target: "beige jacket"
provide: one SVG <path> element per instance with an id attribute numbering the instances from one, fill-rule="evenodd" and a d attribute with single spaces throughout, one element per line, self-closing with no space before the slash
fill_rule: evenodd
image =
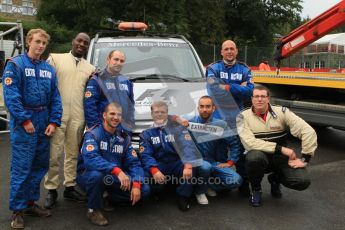
<path id="1" fill-rule="evenodd" d="M 61 95 L 63 108 L 63 118 L 71 118 L 79 120 L 84 120 L 84 111 L 83 106 L 84 90 L 89 77 L 95 68 L 83 58 L 81 60 L 77 66 L 74 56 L 70 53 L 65 53 L 61 54 L 50 54 L 48 61 L 57 71 L 58 83 L 58 87 Z"/>
<path id="2" fill-rule="evenodd" d="M 271 105 L 265 121 L 254 113 L 251 108 L 245 110 L 240 113 L 237 118 L 237 125 L 240 138 L 242 143 L 247 151 L 254 150 L 258 150 L 274 154 L 277 143 L 281 140 L 286 137 L 288 130 L 294 136 L 300 139 L 302 143 L 302 154 L 314 155 L 314 152 L 317 147 L 317 137 L 316 133 L 312 127 L 302 119 L 285 107 Z"/>

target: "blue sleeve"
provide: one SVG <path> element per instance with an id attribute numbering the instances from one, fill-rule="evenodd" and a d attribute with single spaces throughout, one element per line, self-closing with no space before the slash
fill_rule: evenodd
<path id="1" fill-rule="evenodd" d="M 176 142 L 176 146 L 174 146 L 176 150 L 179 154 L 181 159 L 184 164 L 189 163 L 194 164 L 195 161 L 202 159 L 202 156 L 197 147 L 194 141 L 191 136 L 190 132 L 184 127 L 179 125 L 177 129 L 177 130 L 174 131 Z"/>
<path id="2" fill-rule="evenodd" d="M 214 69 L 213 65 L 209 66 L 208 66 L 206 70 L 206 74 L 204 75 L 206 75 L 206 79 L 209 77 L 217 77 L 219 78 L 217 71 Z"/>
<path id="3" fill-rule="evenodd" d="M 99 144 L 92 134 L 90 133 L 86 133 L 85 135 L 83 144 L 82 149 L 82 154 L 85 168 L 88 170 L 93 171 L 99 171 L 105 174 L 110 174 L 114 167 L 118 167 L 117 163 L 107 161 L 107 160 L 102 157 L 99 153 Z"/>
<path id="4" fill-rule="evenodd" d="M 242 85 L 236 84 L 231 84 L 230 91 L 232 94 L 239 98 L 243 100 L 246 100 L 251 98 L 253 89 L 254 89 L 254 85 L 252 81 L 252 74 L 250 69 L 248 68 L 246 68 L 246 70 L 243 75 L 244 76 L 244 80 L 242 83 Z"/>
<path id="5" fill-rule="evenodd" d="M 31 113 L 25 110 L 23 104 L 22 97 L 23 97 L 22 93 L 22 89 L 24 83 L 22 77 L 22 72 L 19 66 L 14 61 L 9 61 L 6 65 L 3 76 L 3 89 L 5 105 L 6 105 L 12 117 L 15 118 L 18 124 L 22 124 L 25 121 L 31 119 Z"/>
<path id="6" fill-rule="evenodd" d="M 143 182 L 144 176 L 144 172 L 139 159 L 136 152 L 130 144 L 126 149 L 125 156 L 125 167 L 127 170 L 127 171 L 130 176 L 132 181 L 136 181 Z"/>
<path id="7" fill-rule="evenodd" d="M 50 112 L 49 121 L 50 123 L 54 123 L 58 126 L 60 126 L 61 125 L 62 109 L 63 111 L 62 106 L 61 97 L 58 88 L 58 80 L 56 76 L 55 71 L 52 72 L 54 72 L 51 83 L 52 85 L 51 90 L 52 88 L 50 102 L 49 108 L 50 106 Z"/>
<path id="8" fill-rule="evenodd" d="M 225 84 L 221 79 L 217 70 L 217 66 L 213 65 L 207 68 L 206 77 L 207 84 L 206 87 L 208 94 L 215 99 L 221 101 L 222 99 L 232 97 L 231 93 L 219 87 L 220 84 Z"/>
<path id="9" fill-rule="evenodd" d="M 140 134 L 140 144 L 139 148 L 141 156 L 143 166 L 146 171 L 149 171 L 151 167 L 157 167 L 158 165 L 157 161 L 156 160 L 153 155 L 154 155 L 154 149 L 150 141 L 150 138 L 145 131 L 144 132 Z"/>
<path id="10" fill-rule="evenodd" d="M 238 135 L 232 135 L 234 136 L 229 136 L 225 138 L 225 140 L 229 146 L 230 150 L 230 155 L 227 160 L 232 160 L 235 164 L 239 159 L 240 154 L 242 154 L 242 151 L 240 139 Z"/>
<path id="11" fill-rule="evenodd" d="M 98 110 L 98 106 L 100 102 L 100 91 L 98 83 L 94 75 L 88 82 L 85 90 L 84 99 L 84 114 L 87 127 L 90 128 L 94 126 L 94 125 L 101 124 L 102 122 L 101 115 L 100 115 Z"/>

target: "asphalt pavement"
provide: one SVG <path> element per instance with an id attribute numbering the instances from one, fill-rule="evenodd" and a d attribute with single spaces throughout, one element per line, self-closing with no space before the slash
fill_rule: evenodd
<path id="1" fill-rule="evenodd" d="M 329 128 L 318 130 L 319 147 L 308 168 L 312 179 L 311 185 L 307 190 L 300 192 L 283 188 L 283 199 L 273 199 L 269 192 L 269 185 L 265 177 L 263 181 L 263 206 L 258 208 L 250 207 L 247 199 L 240 196 L 236 190 L 221 194 L 213 198 L 209 198 L 210 205 L 198 205 L 194 199 L 191 208 L 188 212 L 180 212 L 177 207 L 175 198 L 173 193 L 167 193 L 164 200 L 158 201 L 152 199 L 133 207 L 121 205 L 117 206 L 114 211 L 105 213 L 109 220 L 109 225 L 105 227 L 93 226 L 86 218 L 86 203 L 77 203 L 64 200 L 62 196 L 63 188 L 59 190 L 58 206 L 53 210 L 53 216 L 48 218 L 25 217 L 25 222 L 28 230 L 87 229 L 139 229 L 143 230 L 166 229 L 228 229 L 258 229 L 262 230 L 271 229 L 305 229 L 322 230 L 326 229 L 341 230 L 345 229 L 345 150 L 345 132 Z M 10 229 L 10 223 L 11 213 L 8 209 L 10 153 L 9 134 L 0 134 L 0 160 L 1 164 L 0 171 L 0 230 Z M 291 146 L 299 150 L 299 143 L 295 138 L 290 138 Z M 42 204 L 46 193 L 42 185 L 40 205 Z"/>

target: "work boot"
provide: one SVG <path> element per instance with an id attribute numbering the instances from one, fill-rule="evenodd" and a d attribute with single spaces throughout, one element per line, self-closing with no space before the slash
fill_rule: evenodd
<path id="1" fill-rule="evenodd" d="M 103 226 L 108 225 L 108 221 L 103 215 L 100 210 L 97 210 L 89 209 L 87 213 L 87 218 L 94 224 L 99 226 Z"/>
<path id="2" fill-rule="evenodd" d="M 23 214 L 22 212 L 13 212 L 11 224 L 11 228 L 14 229 L 24 229 L 25 227 L 24 223 Z"/>
<path id="3" fill-rule="evenodd" d="M 282 193 L 280 188 L 280 184 L 279 182 L 276 174 L 273 173 L 268 176 L 268 180 L 271 185 L 271 193 L 272 197 L 279 199 L 282 197 Z"/>
<path id="4" fill-rule="evenodd" d="M 180 196 L 178 198 L 178 206 L 181 211 L 188 211 L 190 208 L 189 199 L 188 197 Z"/>
<path id="5" fill-rule="evenodd" d="M 48 190 L 47 196 L 45 200 L 44 207 L 47 209 L 52 209 L 56 206 L 56 202 L 57 200 L 58 194 L 56 190 Z"/>
<path id="6" fill-rule="evenodd" d="M 43 208 L 36 204 L 34 204 L 28 207 L 29 208 L 24 209 L 23 214 L 27 216 L 34 216 L 43 217 L 47 217 L 51 216 L 51 211 Z"/>
<path id="7" fill-rule="evenodd" d="M 250 198 L 250 203 L 253 207 L 257 207 L 261 206 L 262 200 L 261 195 L 262 197 L 262 193 L 261 190 L 259 191 L 253 191 Z"/>
<path id="8" fill-rule="evenodd" d="M 76 187 L 66 187 L 64 191 L 64 197 L 65 199 L 74 201 L 79 202 L 86 202 L 87 200 L 86 196 L 83 194 L 79 192 L 74 188 Z"/>

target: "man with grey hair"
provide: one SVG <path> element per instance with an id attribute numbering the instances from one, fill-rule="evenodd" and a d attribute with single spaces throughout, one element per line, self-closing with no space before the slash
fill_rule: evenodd
<path id="1" fill-rule="evenodd" d="M 151 186 L 154 194 L 155 190 L 160 190 L 168 182 L 173 183 L 176 181 L 166 181 L 170 178 L 176 178 L 177 182 L 178 206 L 181 211 L 186 211 L 190 208 L 189 200 L 193 191 L 193 185 L 190 180 L 195 176 L 193 167 L 201 166 L 202 160 L 200 153 L 197 150 L 191 137 L 187 129 L 175 122 L 168 119 L 168 107 L 166 103 L 161 101 L 152 103 L 151 108 L 151 113 L 154 123 L 152 127 L 143 131 L 140 136 L 140 151 L 142 158 L 142 162 L 146 177 L 153 178 L 154 182 Z"/>

